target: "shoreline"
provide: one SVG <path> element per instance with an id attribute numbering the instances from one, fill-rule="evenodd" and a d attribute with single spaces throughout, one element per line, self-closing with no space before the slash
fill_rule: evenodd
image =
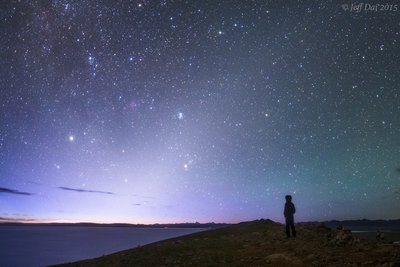
<path id="1" fill-rule="evenodd" d="M 400 263 L 400 258 L 395 255 L 400 255 L 400 245 L 369 241 L 364 238 L 356 242 L 358 235 L 354 235 L 355 239 L 346 237 L 346 231 L 329 228 L 321 224 L 297 225 L 297 238 L 285 238 L 283 229 L 284 225 L 268 220 L 258 220 L 249 222 L 244 222 L 224 228 L 210 230 L 170 239 L 123 251 L 97 258 L 82 261 L 66 263 L 58 266 L 74 267 L 111 266 L 189 266 L 213 266 L 217 267 L 246 266 L 340 266 L 344 265 L 367 266 L 383 266 Z"/>
<path id="2" fill-rule="evenodd" d="M 377 237 L 377 231 L 364 231 L 366 230 L 360 231 L 355 230 L 350 232 L 357 237 L 361 239 L 364 239 L 371 242 L 377 242 L 376 235 Z M 384 238 L 382 242 L 383 243 L 387 243 L 391 244 L 396 243 L 400 243 L 400 232 L 394 231 L 379 231 L 384 234 Z"/>

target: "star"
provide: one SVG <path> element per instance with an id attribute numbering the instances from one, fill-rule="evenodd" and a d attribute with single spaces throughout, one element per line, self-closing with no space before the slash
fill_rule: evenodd
<path id="1" fill-rule="evenodd" d="M 109 221 L 134 223 L 187 220 L 233 222 L 249 219 L 268 218 L 283 222 L 281 207 L 285 194 L 295 194 L 299 221 L 351 218 L 394 218 L 399 216 L 393 208 L 399 195 L 398 135 L 400 126 L 398 82 L 400 63 L 397 56 L 398 36 L 389 30 L 398 28 L 398 16 L 392 11 L 363 14 L 353 11 L 350 4 L 281 1 L 279 8 L 270 1 L 239 1 L 233 6 L 230 2 L 174 1 L 102 1 L 88 9 L 88 1 L 63 1 L 27 3 L 11 0 L 2 10 L 2 67 L 0 71 L 2 90 L 0 109 L 0 169 L 5 175 L 1 186 L 32 193 L 32 197 L 23 199 L 17 194 L 16 205 L 7 205 L 0 210 L 0 218 L 28 212 L 33 220 Z M 150 208 L 132 213 L 132 194 L 148 197 Z M 208 193 L 214 197 L 215 202 L 205 201 L 199 197 Z M 293 19 L 283 21 L 289 9 Z M 49 198 L 36 199 L 40 192 Z M 226 212 L 216 209 L 221 202 Z M 332 203 L 329 213 L 323 208 Z M 31 179 L 37 186 L 29 186 Z M 196 197 L 188 198 L 194 192 Z"/>

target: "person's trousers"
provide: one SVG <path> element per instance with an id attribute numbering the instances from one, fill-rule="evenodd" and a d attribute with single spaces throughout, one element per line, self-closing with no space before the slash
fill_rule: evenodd
<path id="1" fill-rule="evenodd" d="M 291 233 L 294 238 L 295 236 L 296 238 L 296 232 L 294 224 L 294 219 L 292 218 L 286 218 L 286 235 L 287 237 L 291 237 Z M 291 229 L 291 232 L 290 231 Z"/>

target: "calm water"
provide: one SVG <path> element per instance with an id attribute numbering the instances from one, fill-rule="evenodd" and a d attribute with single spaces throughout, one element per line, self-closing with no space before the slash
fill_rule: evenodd
<path id="1" fill-rule="evenodd" d="M 398 227 L 353 227 L 352 229 L 350 228 L 352 233 L 360 238 L 365 239 L 372 241 L 376 240 L 377 233 L 378 231 L 384 234 L 384 241 L 390 243 L 399 243 L 400 241 L 400 228 Z"/>
<path id="2" fill-rule="evenodd" d="M 96 257 L 154 242 L 161 240 L 205 230 L 200 228 L 145 228 L 123 227 L 96 227 L 74 226 L 0 226 L 0 267 L 24 267 L 29 266 L 33 267 L 70 262 Z"/>

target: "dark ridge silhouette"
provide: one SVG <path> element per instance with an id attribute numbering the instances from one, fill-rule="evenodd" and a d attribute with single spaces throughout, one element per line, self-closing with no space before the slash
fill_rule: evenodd
<path id="1" fill-rule="evenodd" d="M 362 227 L 379 228 L 384 228 L 399 229 L 400 231 L 400 219 L 390 220 L 375 220 L 361 219 L 359 220 L 335 220 L 320 222 L 307 222 L 299 223 L 299 225 L 314 223 L 315 224 L 321 223 L 327 226 L 335 229 L 336 228 L 340 226 L 351 229 L 364 228 Z"/>
<path id="2" fill-rule="evenodd" d="M 6 188 L 4 188 L 0 187 L 0 193 L 7 193 L 21 195 L 25 195 L 30 196 L 28 195 L 33 195 L 32 193 L 24 192 L 12 189 Z"/>
<path id="3" fill-rule="evenodd" d="M 140 224 L 118 223 L 93 223 L 89 222 L 67 223 L 39 223 L 34 219 L 22 219 L 16 218 L 0 217 L 0 225 L 12 225 L 17 226 L 21 225 L 40 226 L 65 226 L 72 227 L 76 226 L 80 227 L 84 226 L 91 227 L 122 227 L 145 228 L 205 228 L 214 229 L 226 227 L 233 225 L 228 223 L 216 223 L 212 222 L 204 223 L 193 222 L 179 223 L 169 223 L 161 224 L 157 223 L 153 224 Z"/>
<path id="4" fill-rule="evenodd" d="M 8 217 L 0 217 L 0 225 L 24 225 L 28 223 L 34 223 L 38 220 L 31 218 L 26 218 Z"/>
<path id="5" fill-rule="evenodd" d="M 83 193 L 94 193 L 107 194 L 112 195 L 115 193 L 104 191 L 90 190 L 82 189 L 78 189 L 66 187 L 60 187 L 58 188 L 63 190 L 70 191 L 71 191 Z"/>

